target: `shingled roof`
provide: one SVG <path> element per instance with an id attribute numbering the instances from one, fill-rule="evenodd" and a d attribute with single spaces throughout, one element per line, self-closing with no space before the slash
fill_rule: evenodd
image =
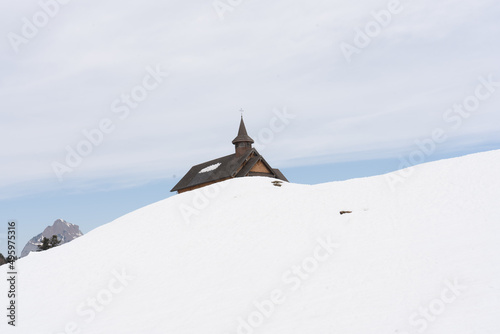
<path id="1" fill-rule="evenodd" d="M 234 154 L 229 155 L 202 163 L 192 167 L 188 172 L 174 187 L 171 191 L 177 191 L 202 185 L 224 180 L 229 178 L 250 176 L 252 174 L 250 171 L 260 160 L 273 174 L 268 176 L 283 180 L 284 181 L 288 181 L 282 173 L 277 169 L 273 169 L 258 152 L 255 148 L 252 148 L 242 156 L 238 157 Z"/>
<path id="2" fill-rule="evenodd" d="M 284 181 L 288 181 L 282 173 L 277 169 L 273 169 L 257 151 L 252 145 L 254 141 L 247 133 L 245 125 L 242 117 L 240 123 L 238 134 L 232 142 L 235 146 L 235 153 L 227 156 L 205 162 L 192 167 L 188 172 L 174 187 L 171 191 L 176 191 L 181 192 L 191 190 L 217 182 L 236 177 L 257 176 L 265 176 L 279 179 Z"/>

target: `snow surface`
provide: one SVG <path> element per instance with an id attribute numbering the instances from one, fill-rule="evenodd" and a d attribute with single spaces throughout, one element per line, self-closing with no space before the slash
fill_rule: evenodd
<path id="1" fill-rule="evenodd" d="M 217 163 L 212 165 L 211 165 L 207 167 L 206 167 L 198 172 L 199 173 L 204 173 L 212 171 L 218 168 L 221 164 L 222 163 Z"/>
<path id="2" fill-rule="evenodd" d="M 0 333 L 78 333 L 73 326 L 83 333 L 182 333 L 225 334 L 234 333 L 293 334 L 333 334 L 500 333 L 500 177 L 500 150 L 417 166 L 404 182 L 391 189 L 387 175 L 312 186 L 286 183 L 277 188 L 269 178 L 239 178 L 171 197 L 128 214 L 65 245 L 19 260 L 19 327 L 14 330 L 7 326 L 5 315 L 0 325 Z M 7 291 L 6 280 L 0 279 L 0 291 Z M 6 305 L 6 293 L 1 292 L 0 304 Z M 6 277 L 6 265 L 0 268 L 0 277 Z M 339 215 L 340 210 L 350 210 L 351 214 Z M 134 279 L 119 277 L 123 272 Z"/>

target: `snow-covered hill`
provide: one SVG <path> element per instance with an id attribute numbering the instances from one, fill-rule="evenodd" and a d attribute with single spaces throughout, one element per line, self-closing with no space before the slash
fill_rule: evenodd
<path id="1" fill-rule="evenodd" d="M 253 178 L 236 179 L 172 197 L 128 214 L 65 245 L 40 253 L 35 253 L 19 261 L 19 326 L 14 333 L 110 333 L 227 334 L 231 333 L 298 334 L 491 333 L 500 334 L 500 150 L 416 166 L 412 174 L 392 188 L 387 175 L 312 186 L 282 183 L 281 187 L 273 185 L 271 179 Z M 1 279 L 0 291 L 7 291 L 6 281 Z M 0 277 L 6 277 L 6 265 L 0 268 Z M 7 332 L 3 315 L 1 333 Z M 349 214 L 339 215 L 341 210 L 353 211 Z"/>

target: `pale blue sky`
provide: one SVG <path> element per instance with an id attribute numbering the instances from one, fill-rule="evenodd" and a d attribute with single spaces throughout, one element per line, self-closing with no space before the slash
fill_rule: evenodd
<path id="1" fill-rule="evenodd" d="M 500 4 L 495 0 L 465 1 L 401 1 L 391 17 L 370 32 L 370 44 L 346 58 L 340 46 L 348 44 L 356 48 L 357 31 L 377 26 L 373 13 L 388 13 L 392 1 L 281 0 L 270 3 L 243 1 L 220 18 L 211 0 L 177 1 L 72 1 L 54 8 L 54 0 L 44 0 L 53 16 L 43 23 L 44 16 L 38 0 L 0 3 L 0 86 L 0 222 L 18 218 L 21 245 L 59 217 L 80 225 L 84 233 L 141 206 L 167 197 L 172 186 L 194 164 L 231 153 L 239 121 L 239 108 L 244 108 L 247 128 L 260 152 L 295 183 L 318 183 L 379 174 L 399 169 L 401 160 L 419 149 L 415 141 L 428 140 L 437 128 L 447 137 L 424 161 L 500 148 L 500 86 L 484 86 L 484 81 L 500 82 Z M 101 126 L 107 130 L 85 157 L 59 180 L 53 164 L 66 164 L 68 148 L 75 150 L 86 138 L 84 133 Z M 472 112 L 448 112 L 454 105 L 473 101 L 479 85 L 482 98 Z M 134 93 L 142 99 L 127 106 L 124 98 Z M 294 117 L 278 123 L 275 118 L 286 111 Z M 158 67 L 169 75 L 152 75 Z M 27 26 L 39 19 L 35 32 Z M 270 128 L 273 138 L 266 141 Z"/>

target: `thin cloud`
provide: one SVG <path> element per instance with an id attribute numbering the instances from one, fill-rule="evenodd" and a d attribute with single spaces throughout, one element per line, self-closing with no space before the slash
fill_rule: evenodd
<path id="1" fill-rule="evenodd" d="M 170 1 L 166 3 L 107 0 L 96 3 L 71 1 L 16 54 L 5 37 L 1 42 L 0 113 L 1 121 L 0 186 L 19 187 L 21 193 L 55 189 L 60 186 L 51 166 L 52 161 L 64 162 L 67 146 L 75 147 L 83 138 L 82 130 L 96 128 L 102 118 L 112 119 L 117 128 L 68 176 L 66 185 L 106 183 L 129 184 L 171 176 L 208 157 L 232 152 L 231 141 L 236 132 L 240 107 L 245 108 L 248 131 L 255 137 L 268 124 L 272 109 L 285 107 L 297 114 L 297 119 L 266 147 L 266 158 L 281 162 L 283 167 L 343 159 L 364 160 L 367 156 L 390 157 L 410 149 L 414 140 L 425 136 L 441 123 L 444 110 L 471 93 L 478 77 L 494 73 L 500 82 L 498 36 L 500 7 L 495 1 L 402 2 L 404 8 L 369 46 L 347 63 L 338 47 L 342 41 L 352 42 L 356 30 L 372 19 L 371 12 L 386 8 L 387 1 L 281 1 L 265 4 L 248 1 L 237 7 L 221 21 L 209 1 Z M 475 137 L 494 142 L 499 120 L 500 90 L 457 131 L 449 134 L 451 143 L 464 146 L 463 137 L 475 145 L 482 145 Z M 142 82 L 146 67 L 162 64 L 171 74 L 125 121 L 119 120 L 111 109 L 112 102 Z M 0 34 L 20 33 L 23 17 L 29 18 L 40 8 L 37 2 L 2 4 Z"/>

